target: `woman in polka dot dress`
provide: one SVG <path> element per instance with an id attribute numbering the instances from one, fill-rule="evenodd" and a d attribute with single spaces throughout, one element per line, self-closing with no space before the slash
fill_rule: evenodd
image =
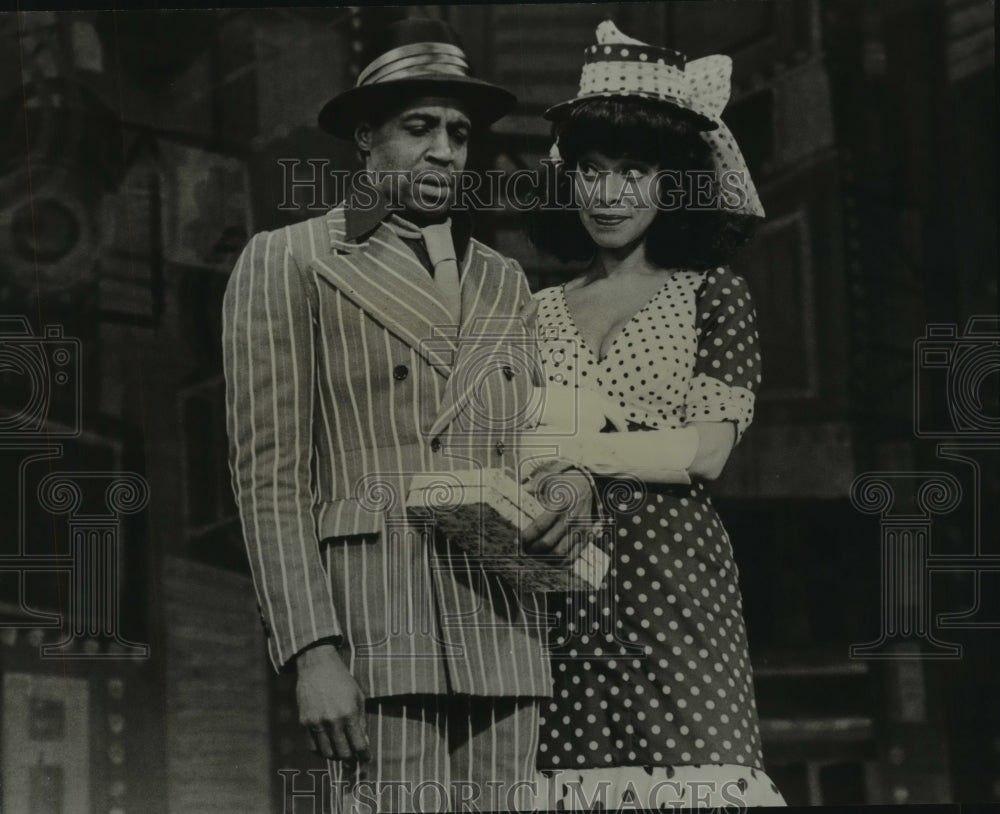
<path id="1" fill-rule="evenodd" d="M 565 183 L 575 191 L 576 209 L 542 215 L 534 241 L 564 260 L 590 260 L 584 272 L 568 283 L 536 294 L 538 326 L 551 399 L 573 399 L 577 433 L 566 440 L 563 453 L 587 466 L 595 477 L 610 524 L 605 541 L 613 565 L 599 590 L 550 594 L 550 610 L 558 620 L 551 637 L 555 683 L 553 700 L 543 711 L 538 760 L 543 777 L 540 805 L 551 808 L 638 807 L 784 805 L 784 800 L 764 772 L 748 649 L 732 547 L 707 490 L 751 421 L 761 368 L 752 301 L 745 281 L 724 266 L 735 246 L 747 238 L 760 206 L 748 177 L 742 206 L 723 211 L 664 210 L 665 168 L 688 177 L 695 170 L 717 170 L 720 154 L 687 111 L 653 93 L 586 93 L 556 108 L 556 131 Z M 622 82 L 644 87 L 639 79 L 622 76 Z M 646 58 L 665 50 L 644 46 Z M 622 38 L 634 55 L 637 41 Z"/>

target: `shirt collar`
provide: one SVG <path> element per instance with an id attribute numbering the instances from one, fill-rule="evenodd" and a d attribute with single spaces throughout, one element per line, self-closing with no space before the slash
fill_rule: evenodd
<path id="1" fill-rule="evenodd" d="M 354 194 L 354 186 L 348 189 L 344 204 L 345 230 L 343 240 L 359 243 L 374 231 L 391 213 L 388 203 L 382 196 L 378 196 L 374 206 L 366 207 L 353 206 Z M 452 235 L 457 258 L 463 258 L 471 240 L 473 228 L 473 221 L 470 210 L 453 210 L 450 214 L 452 222 Z M 365 190 L 366 200 L 370 198 L 370 190 Z"/>

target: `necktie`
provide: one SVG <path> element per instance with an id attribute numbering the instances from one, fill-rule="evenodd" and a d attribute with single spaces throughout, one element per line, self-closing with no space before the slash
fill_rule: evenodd
<path id="1" fill-rule="evenodd" d="M 451 232 L 451 223 L 450 219 L 442 223 L 428 226 L 421 229 L 429 258 L 434 270 L 434 278 L 441 295 L 441 301 L 458 323 L 461 316 L 461 298 L 458 265 Z"/>
<path id="2" fill-rule="evenodd" d="M 393 212 L 384 222 L 403 240 L 422 240 L 432 268 L 433 277 L 440 294 L 440 301 L 459 324 L 461 316 L 461 292 L 457 260 L 452 236 L 450 218 L 443 223 L 421 228 Z"/>

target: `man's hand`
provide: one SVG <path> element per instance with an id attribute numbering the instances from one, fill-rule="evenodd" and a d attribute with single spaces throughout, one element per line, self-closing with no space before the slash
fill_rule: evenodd
<path id="1" fill-rule="evenodd" d="M 349 761 L 368 761 L 370 756 L 364 709 L 365 697 L 333 645 L 325 644 L 308 649 L 297 656 L 296 663 L 298 676 L 296 690 L 300 721 L 310 732 L 316 751 L 325 758 Z"/>
<path id="2" fill-rule="evenodd" d="M 534 484 L 527 486 L 528 491 L 534 494 L 542 505 L 552 507 L 544 510 L 522 533 L 522 545 L 527 553 L 537 556 L 560 556 L 564 562 L 571 563 L 578 557 L 588 542 L 588 534 L 583 531 L 588 525 L 574 522 L 591 517 L 592 495 L 590 482 L 582 472 L 576 469 L 552 472 L 547 472 L 542 469 L 535 473 Z"/>

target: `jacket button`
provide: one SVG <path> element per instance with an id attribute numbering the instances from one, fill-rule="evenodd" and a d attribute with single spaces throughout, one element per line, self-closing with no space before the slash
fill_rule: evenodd
<path id="1" fill-rule="evenodd" d="M 437 452 L 441 446 L 441 441 L 437 438 L 433 438 L 430 443 L 430 447 L 432 451 Z"/>
<path id="2" fill-rule="evenodd" d="M 505 365 L 502 370 L 503 374 L 509 382 L 511 380 L 514 378 L 514 373 L 512 369 L 509 365 Z"/>
<path id="3" fill-rule="evenodd" d="M 505 450 L 505 444 L 501 441 L 496 443 L 495 450 L 498 455 L 503 455 Z"/>
<path id="4" fill-rule="evenodd" d="M 400 381 L 405 380 L 407 377 L 409 372 L 407 366 L 400 364 L 395 367 L 393 371 L 393 376 L 395 380 Z"/>

